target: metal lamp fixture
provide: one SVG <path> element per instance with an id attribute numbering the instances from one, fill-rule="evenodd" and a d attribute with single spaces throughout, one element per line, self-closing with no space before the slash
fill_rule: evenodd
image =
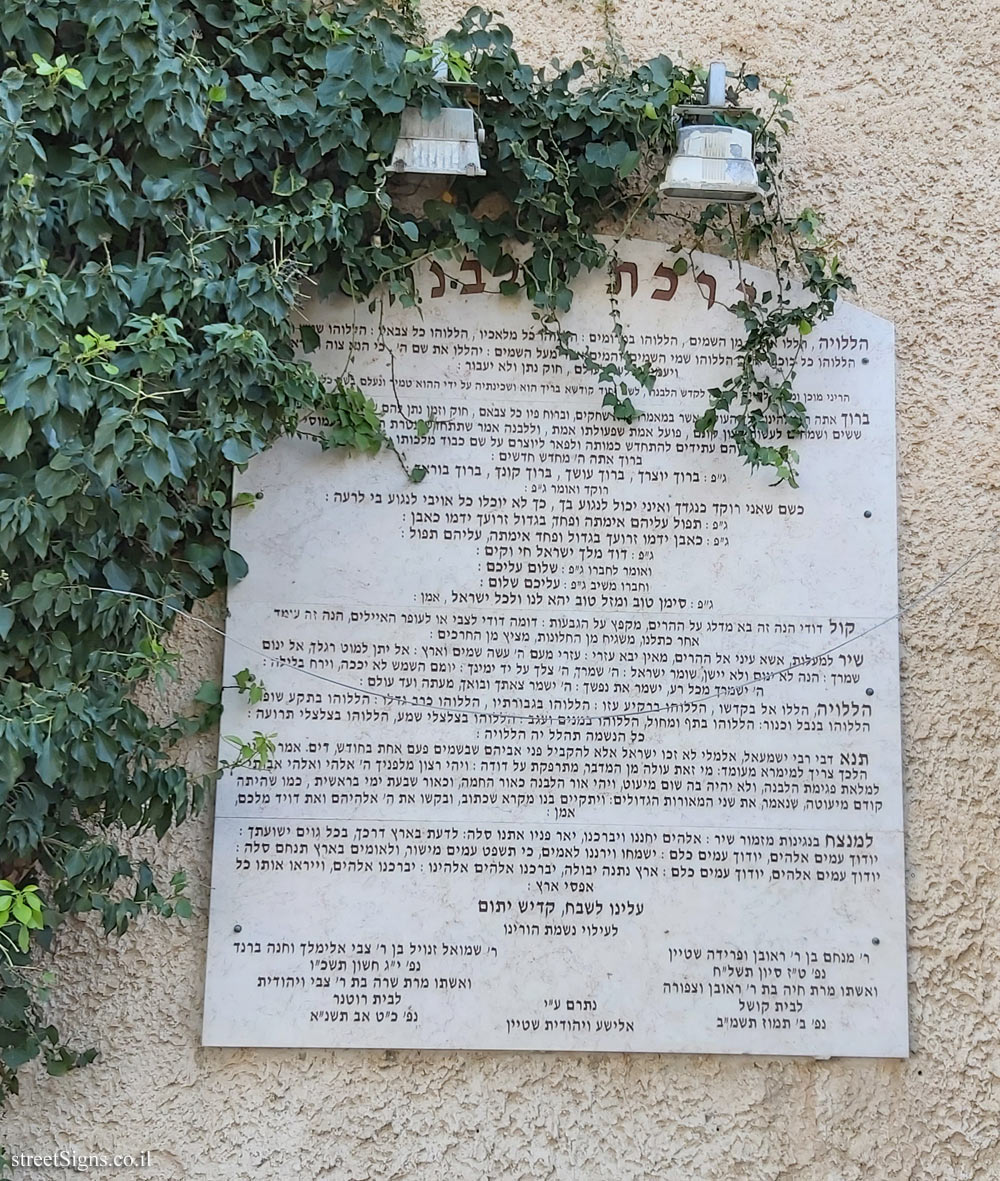
<path id="1" fill-rule="evenodd" d="M 400 134 L 392 154 L 391 169 L 396 172 L 431 174 L 451 176 L 459 175 L 482 176 L 486 174 L 480 165 L 479 146 L 483 141 L 483 129 L 476 129 L 474 112 L 467 108 L 445 108 L 435 117 L 426 119 L 418 108 L 405 108 L 401 115 Z"/>
<path id="2" fill-rule="evenodd" d="M 392 154 L 390 169 L 395 172 L 452 176 L 484 176 L 485 172 L 480 163 L 479 146 L 484 142 L 484 129 L 476 127 L 476 113 L 468 107 L 445 107 L 433 118 L 425 118 L 418 107 L 406 107 L 401 114 L 400 133 Z M 434 58 L 434 75 L 438 81 L 448 86 L 456 85 L 467 91 L 468 83 L 449 84 L 447 59 L 440 53 Z"/>
<path id="3" fill-rule="evenodd" d="M 753 157 L 752 137 L 750 131 L 715 123 L 717 113 L 733 114 L 734 109 L 725 105 L 725 63 L 713 62 L 709 69 L 705 104 L 680 106 L 675 109 L 682 123 L 678 129 L 676 154 L 670 160 L 664 180 L 659 187 L 660 192 L 670 197 L 692 200 L 732 203 L 748 203 L 761 195 Z"/>

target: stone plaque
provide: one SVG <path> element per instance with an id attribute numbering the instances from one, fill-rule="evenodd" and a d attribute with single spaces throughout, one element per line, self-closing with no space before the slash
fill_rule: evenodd
<path id="1" fill-rule="evenodd" d="M 735 362 L 741 329 L 729 311 L 740 276 L 709 256 L 680 279 L 657 243 L 622 243 L 616 295 L 631 348 L 661 372 L 654 393 L 635 396 L 643 416 L 632 426 L 610 422 L 592 377 L 556 352 L 523 303 L 493 293 L 473 260 L 424 273 L 422 309 L 312 306 L 321 346 L 311 359 L 331 379 L 347 371 L 378 401 L 404 461 L 428 469 L 422 483 L 410 483 L 397 456 L 325 453 L 305 438 L 286 439 L 237 478 L 237 490 L 263 493 L 255 508 L 234 513 L 235 546 L 248 558 L 250 575 L 230 592 L 225 683 L 248 666 L 265 682 L 266 698 L 252 708 L 228 690 L 223 734 L 274 733 L 277 756 L 263 771 L 245 767 L 223 777 L 217 796 L 204 1038 L 206 1045 L 462 1048 L 897 1056 L 908 1053 L 898 679 L 892 326 L 849 305 L 803 341 L 798 387 L 811 412 L 797 491 L 748 471 L 722 439 L 697 438 L 691 423 Z M 606 275 L 581 279 L 565 326 L 598 358 L 615 356 Z M 768 274 L 745 268 L 742 281 L 762 295 Z"/>

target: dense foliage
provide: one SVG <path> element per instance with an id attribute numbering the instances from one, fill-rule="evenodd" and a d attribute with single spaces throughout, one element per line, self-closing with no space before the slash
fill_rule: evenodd
<path id="1" fill-rule="evenodd" d="M 96 910 L 107 932 L 119 932 L 141 911 L 188 914 L 182 874 L 160 886 L 151 866 L 122 852 L 123 835 L 147 829 L 160 836 L 202 804 L 211 779 L 191 776 L 170 754 L 178 739 L 217 715 L 210 689 L 188 717 L 155 722 L 133 697 L 137 681 L 171 675 L 175 658 L 163 643 L 175 613 L 243 575 L 245 563 L 229 547 L 230 473 L 317 406 L 331 422 L 324 444 L 377 448 L 385 442 L 377 413 L 362 392 L 344 383 L 326 389 L 298 354 L 290 314 L 303 289 L 415 300 L 413 266 L 429 256 L 473 254 L 509 295 L 523 294 L 557 335 L 576 273 L 608 263 L 598 227 L 663 214 L 655 188 L 674 141 L 673 107 L 699 93 L 699 75 L 662 57 L 631 70 L 617 55 L 539 71 L 519 61 L 509 31 L 475 8 L 445 40 L 451 78 L 477 84 L 487 177 L 459 179 L 418 215 L 402 213 L 387 165 L 404 105 L 432 113 L 467 96 L 434 80 L 434 59 L 418 20 L 363 2 L 312 7 L 308 0 L 7 0 L 0 35 L 0 377 L 0 641 L 0 1093 L 16 1091 L 18 1067 L 40 1054 L 54 1074 L 90 1059 L 66 1048 L 42 1015 L 45 983 L 31 962 L 63 916 Z M 731 116 L 756 131 L 764 198 L 736 214 L 719 205 L 676 223 L 686 243 L 746 257 L 763 251 L 778 273 L 775 302 L 736 305 L 748 328 L 744 370 L 713 395 L 701 427 L 727 424 L 746 459 L 794 480 L 794 454 L 767 438 L 774 420 L 804 421 L 788 378 L 767 377 L 779 335 L 808 330 L 847 282 L 817 240 L 811 214 L 783 217 L 778 198 L 779 137 L 790 119 L 784 94 L 772 92 L 764 110 Z M 630 416 L 622 373 L 653 382 L 624 352 L 621 372 L 603 373 L 615 413 Z M 757 78 L 743 76 L 729 98 L 757 93 Z M 490 216 L 476 216 L 481 198 L 497 192 Z M 513 241 L 528 255 L 516 271 L 508 250 Z M 790 277 L 806 281 L 805 299 L 791 296 Z M 251 740 L 238 757 L 261 753 Z"/>

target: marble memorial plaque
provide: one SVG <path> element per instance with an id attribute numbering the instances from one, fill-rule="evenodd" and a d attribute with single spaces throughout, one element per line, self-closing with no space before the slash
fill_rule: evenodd
<path id="1" fill-rule="evenodd" d="M 897 632 L 893 328 L 849 304 L 802 342 L 798 388 L 810 411 L 797 491 L 746 469 L 723 438 L 700 439 L 692 429 L 709 389 L 733 369 L 741 329 L 729 311 L 739 276 L 713 257 L 679 280 L 662 246 L 637 240 L 621 244 L 617 296 L 630 346 L 661 373 L 634 426 L 609 421 L 593 378 L 557 353 L 523 303 L 484 291 L 475 262 L 423 274 L 421 310 L 318 304 L 309 309 L 322 343 L 310 360 L 332 379 L 346 371 L 378 402 L 404 461 L 428 469 L 421 484 L 409 482 L 395 454 L 325 453 L 305 437 L 284 440 L 237 477 L 237 490 L 263 493 L 255 508 L 234 513 L 234 542 L 251 571 L 230 593 L 225 682 L 249 666 L 267 686 L 255 707 L 227 689 L 223 734 L 274 733 L 277 753 L 268 767 L 224 774 L 217 795 L 204 1034 L 205 1045 L 577 1050 L 891 1056 L 908 1053 Z M 565 324 L 596 357 L 615 356 L 605 274 L 581 279 Z M 763 293 L 769 276 L 745 267 L 743 280 Z"/>

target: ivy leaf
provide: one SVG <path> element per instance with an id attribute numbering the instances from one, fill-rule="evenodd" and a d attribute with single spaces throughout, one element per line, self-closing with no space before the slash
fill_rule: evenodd
<path id="1" fill-rule="evenodd" d="M 6 459 L 12 459 L 23 452 L 32 432 L 30 422 L 23 410 L 17 410 L 11 413 L 5 413 L 0 409 L 0 452 Z"/>
<path id="2" fill-rule="evenodd" d="M 103 414 L 94 434 L 93 447 L 94 451 L 101 451 L 113 445 L 118 427 L 130 418 L 129 411 L 123 407 L 112 407 Z"/>
<path id="3" fill-rule="evenodd" d="M 56 470 L 50 466 L 38 471 L 35 478 L 35 485 L 38 495 L 49 502 L 63 498 L 67 496 L 76 489 L 79 484 L 79 476 L 71 470 Z"/>
<path id="4" fill-rule="evenodd" d="M 42 782 L 50 786 L 54 786 L 63 769 L 63 760 L 59 748 L 50 738 L 43 745 L 36 757 L 36 771 Z"/>
<path id="5" fill-rule="evenodd" d="M 221 701 L 221 687 L 217 682 L 210 680 L 204 680 L 195 694 L 193 700 L 201 704 L 210 705 L 218 705 Z"/>
<path id="6" fill-rule="evenodd" d="M 10 1026 L 15 1024 L 22 1020 L 30 1005 L 30 996 L 25 988 L 15 987 L 9 987 L 0 992 L 0 1021 Z"/>
<path id="7" fill-rule="evenodd" d="M 284 196 L 289 196 L 305 188 L 308 182 L 303 176 L 284 165 L 280 165 L 273 172 L 271 190 L 275 195 Z"/>
<path id="8" fill-rule="evenodd" d="M 585 148 L 585 159 L 601 168 L 617 169 L 632 155 L 628 143 L 622 139 L 609 144 L 591 142 Z"/>
<path id="9" fill-rule="evenodd" d="M 220 449 L 223 456 L 231 462 L 236 465 L 247 463 L 254 454 L 254 449 L 241 440 L 232 437 L 225 440 Z"/>
<path id="10" fill-rule="evenodd" d="M 104 564 L 102 571 L 108 586 L 114 590 L 128 591 L 132 590 L 134 583 L 133 575 L 115 560 L 109 560 Z"/>
<path id="11" fill-rule="evenodd" d="M 641 159 L 641 153 L 637 150 L 631 150 L 626 154 L 618 168 L 618 175 L 623 178 L 631 174 L 639 164 Z"/>
<path id="12" fill-rule="evenodd" d="M 237 552 L 227 549 L 222 557 L 226 572 L 228 584 L 233 585 L 243 579 L 248 572 L 248 566 L 244 558 Z"/>
<path id="13" fill-rule="evenodd" d="M 198 457 L 195 447 L 190 440 L 174 436 L 166 438 L 165 451 L 169 464 L 169 472 L 179 479 L 186 479 L 197 462 Z"/>
<path id="14" fill-rule="evenodd" d="M 673 82 L 673 64 L 668 57 L 661 55 L 647 62 L 646 68 L 655 85 L 664 90 L 669 90 Z"/>

